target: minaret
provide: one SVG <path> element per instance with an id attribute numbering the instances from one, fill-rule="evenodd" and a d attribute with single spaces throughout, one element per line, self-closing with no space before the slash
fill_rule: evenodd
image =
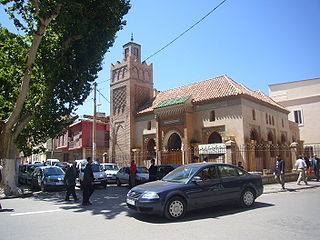
<path id="1" fill-rule="evenodd" d="M 153 64 L 147 65 L 146 62 L 141 63 L 141 46 L 133 41 L 133 35 L 131 41 L 123 46 L 123 61 L 111 65 L 110 96 L 111 100 L 110 105 L 111 126 L 110 133 L 110 157 L 113 162 L 118 162 L 122 161 L 121 165 L 130 163 L 131 157 L 131 150 L 137 147 L 135 131 L 135 116 L 138 109 L 153 97 Z"/>

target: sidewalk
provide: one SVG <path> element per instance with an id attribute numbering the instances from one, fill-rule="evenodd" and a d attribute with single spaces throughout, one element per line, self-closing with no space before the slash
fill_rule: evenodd
<path id="1" fill-rule="evenodd" d="M 305 184 L 302 180 L 301 185 L 297 185 L 296 182 L 297 181 L 286 182 L 285 185 L 285 190 L 281 189 L 281 185 L 277 183 L 269 184 L 264 184 L 264 189 L 263 194 L 275 193 L 280 192 L 284 192 L 288 191 L 289 192 L 293 192 L 299 190 L 305 189 L 314 188 L 320 187 L 320 182 L 318 182 L 313 179 L 308 181 L 308 185 L 305 185 Z"/>

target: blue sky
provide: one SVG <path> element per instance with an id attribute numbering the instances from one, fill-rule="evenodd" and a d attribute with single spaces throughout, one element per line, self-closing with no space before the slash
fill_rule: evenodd
<path id="1" fill-rule="evenodd" d="M 320 77 L 320 0 L 227 0 L 224 4 L 190 31 L 164 50 L 147 61 L 148 64 L 153 63 L 154 79 L 154 87 L 161 91 L 204 80 L 226 74 L 239 83 L 243 84 L 253 90 L 259 89 L 268 95 L 268 85 L 277 83 L 302 80 Z M 135 34 L 133 40 L 142 46 L 142 59 L 145 59 L 168 43 L 200 19 L 221 2 L 220 0 L 131 0 L 132 8 L 125 17 L 127 24 L 117 35 L 114 45 L 105 56 L 104 67 L 97 80 L 98 88 L 104 97 L 97 95 L 98 110 L 109 115 L 109 104 L 104 98 L 109 99 L 110 94 L 109 90 L 110 64 L 122 60 L 122 46 L 130 41 L 131 33 Z M 84 104 L 76 111 L 80 116 L 84 114 L 93 114 L 92 95 L 90 95 Z M 2 9 L 0 15 L 1 23 L 5 26 L 10 26 Z"/>

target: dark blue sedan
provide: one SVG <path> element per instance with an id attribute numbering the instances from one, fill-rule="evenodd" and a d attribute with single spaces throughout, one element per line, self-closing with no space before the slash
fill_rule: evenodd
<path id="1" fill-rule="evenodd" d="M 187 211 L 199 208 L 203 208 L 232 202 L 240 203 L 244 207 L 251 207 L 254 203 L 256 198 L 263 193 L 263 188 L 261 176 L 257 174 L 251 174 L 244 170 L 233 165 L 214 163 L 198 163 L 181 166 L 172 171 L 161 180 L 140 185 L 130 190 L 127 195 L 127 207 L 141 213 L 146 213 L 163 215 L 169 219 L 177 219 L 182 218 Z"/>

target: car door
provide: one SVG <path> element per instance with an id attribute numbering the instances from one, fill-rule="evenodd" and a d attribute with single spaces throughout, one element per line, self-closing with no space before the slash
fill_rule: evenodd
<path id="1" fill-rule="evenodd" d="M 218 167 L 222 185 L 224 189 L 223 193 L 221 197 L 225 200 L 238 199 L 240 196 L 243 183 L 243 180 L 241 179 L 236 167 L 229 165 L 219 165 Z"/>
<path id="2" fill-rule="evenodd" d="M 209 166 L 211 167 L 206 167 L 200 170 L 191 181 L 189 184 L 190 188 L 186 192 L 190 200 L 190 203 L 193 208 L 212 206 L 219 202 L 221 193 L 223 190 L 216 166 Z"/>
<path id="3" fill-rule="evenodd" d="M 128 167 L 124 167 L 120 169 L 117 175 L 118 175 L 118 177 L 121 183 L 129 183 L 129 169 Z"/>
<path id="4" fill-rule="evenodd" d="M 35 187 L 38 186 L 38 177 L 40 169 L 41 168 L 36 168 L 32 174 L 31 177 L 31 187 Z"/>

